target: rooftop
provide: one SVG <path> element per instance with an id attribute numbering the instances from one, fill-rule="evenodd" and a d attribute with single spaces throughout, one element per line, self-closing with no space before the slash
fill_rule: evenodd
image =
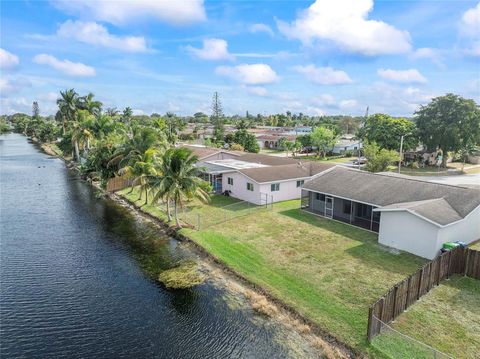
<path id="1" fill-rule="evenodd" d="M 324 163 L 308 162 L 303 163 L 299 162 L 295 164 L 289 164 L 264 168 L 252 168 L 240 170 L 239 172 L 249 177 L 258 183 L 261 183 L 294 179 L 308 178 L 333 167 L 333 165 Z"/>
<path id="2" fill-rule="evenodd" d="M 403 209 L 415 212 L 432 221 L 441 225 L 449 224 L 463 218 L 480 205 L 480 190 L 471 188 L 448 185 L 424 181 L 412 178 L 371 173 L 355 169 L 337 166 L 305 183 L 304 188 L 310 190 L 369 204 L 387 209 Z"/>

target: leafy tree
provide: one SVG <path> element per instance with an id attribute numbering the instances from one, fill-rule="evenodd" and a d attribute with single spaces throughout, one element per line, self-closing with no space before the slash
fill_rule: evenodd
<path id="1" fill-rule="evenodd" d="M 396 151 L 383 148 L 381 148 L 374 142 L 370 143 L 365 143 L 363 150 L 365 157 L 367 158 L 366 169 L 371 172 L 380 172 L 384 171 L 392 164 L 396 161 L 399 161 L 399 155 Z"/>
<path id="2" fill-rule="evenodd" d="M 216 142 L 223 141 L 224 137 L 224 116 L 222 107 L 218 92 L 214 92 L 212 103 L 212 107 L 211 122 L 214 127 L 214 131 L 213 135 Z"/>
<path id="3" fill-rule="evenodd" d="M 303 148 L 307 148 L 313 146 L 313 144 L 311 134 L 304 134 L 306 135 L 301 135 L 297 137 L 297 141 L 300 143 Z"/>
<path id="4" fill-rule="evenodd" d="M 317 147 L 317 152 L 319 156 L 325 157 L 325 154 L 332 149 L 336 142 L 336 138 L 335 133 L 331 130 L 325 127 L 317 127 L 311 134 L 312 145 Z"/>
<path id="5" fill-rule="evenodd" d="M 39 106 L 37 101 L 34 101 L 32 107 L 32 116 L 35 117 L 39 117 L 40 113 L 40 111 Z"/>
<path id="6" fill-rule="evenodd" d="M 244 147 L 241 145 L 237 143 L 234 143 L 228 148 L 233 151 L 238 151 L 242 152 L 245 151 Z"/>
<path id="7" fill-rule="evenodd" d="M 237 131 L 236 131 L 233 137 L 233 142 L 241 145 L 245 150 L 249 152 L 258 153 L 260 149 L 256 138 L 253 134 L 248 133 L 246 129 L 242 129 Z"/>
<path id="8" fill-rule="evenodd" d="M 115 107 L 109 107 L 111 108 L 107 108 L 105 111 L 106 114 L 111 117 L 117 117 L 115 116 L 119 115 L 119 110 Z"/>
<path id="9" fill-rule="evenodd" d="M 4 116 L 0 117 L 0 134 L 4 134 L 9 132 L 10 130 L 10 126 L 8 125 L 6 120 Z"/>
<path id="10" fill-rule="evenodd" d="M 418 141 L 417 133 L 415 123 L 404 118 L 393 118 L 385 114 L 375 114 L 366 118 L 363 126 L 357 132 L 357 137 L 366 142 L 376 142 L 376 144 L 382 148 L 397 150 L 400 148 L 401 137 L 404 136 L 403 144 L 403 148 L 408 150 L 416 148 Z"/>
<path id="11" fill-rule="evenodd" d="M 469 144 L 480 144 L 480 111 L 479 107 L 474 100 L 468 99 L 449 93 L 447 95 L 435 98 L 426 106 L 421 106 L 419 110 L 415 112 L 415 118 L 419 137 L 422 142 L 431 152 L 439 149 L 446 153 L 450 151 L 458 152 Z M 443 161 L 442 166 L 446 166 L 447 156 L 443 156 Z"/>
<path id="12" fill-rule="evenodd" d="M 130 107 L 126 107 L 123 111 L 122 116 L 122 121 L 125 123 L 129 123 L 133 115 L 133 112 L 131 108 Z"/>
<path id="13" fill-rule="evenodd" d="M 293 150 L 295 147 L 295 142 L 291 141 L 286 141 L 285 144 L 286 157 L 288 157 L 288 153 L 293 151 Z"/>

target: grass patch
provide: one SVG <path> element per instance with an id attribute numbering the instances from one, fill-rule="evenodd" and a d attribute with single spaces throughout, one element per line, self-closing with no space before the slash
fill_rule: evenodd
<path id="1" fill-rule="evenodd" d="M 480 281 L 468 277 L 454 276 L 449 280 L 443 282 L 411 307 L 408 311 L 400 315 L 391 327 L 422 342 L 456 358 L 475 358 L 480 351 Z M 387 356 L 395 357 L 422 358 L 432 358 L 432 352 L 416 344 L 412 341 L 408 341 L 391 331 L 374 338 L 373 345 Z"/>
<path id="2" fill-rule="evenodd" d="M 159 274 L 158 279 L 166 288 L 171 289 L 186 289 L 203 283 L 207 277 L 198 271 L 198 265 L 193 261 L 186 261 L 175 267 L 164 271 Z"/>
<path id="3" fill-rule="evenodd" d="M 392 254 L 379 245 L 376 234 L 338 222 L 325 219 L 300 210 L 300 200 L 274 203 L 272 210 L 259 210 L 247 216 L 238 216 L 226 222 L 195 230 L 191 228 L 185 228 L 180 231 L 228 266 L 257 285 L 259 285 L 334 336 L 362 352 L 371 354 L 371 349 L 365 340 L 369 305 L 393 285 L 416 270 L 426 261 L 409 253 Z M 216 195 L 207 206 L 194 201 L 186 208 L 190 213 L 212 218 L 224 215 L 225 211 L 222 207 L 231 204 L 229 212 L 237 214 L 249 211 L 244 203 L 232 198 Z M 162 219 L 166 219 L 166 215 L 160 208 L 147 204 L 142 209 Z M 261 299 L 253 298 L 258 311 L 268 315 L 272 311 Z M 119 193 L 141 205 L 145 199 L 138 201 L 139 195 L 136 191 L 129 194 L 127 189 Z"/>
<path id="4" fill-rule="evenodd" d="M 219 259 L 254 283 L 262 286 L 272 294 L 297 310 L 346 343 L 362 351 L 367 351 L 366 334 L 368 306 L 391 286 L 416 270 L 425 260 L 406 253 L 396 254 L 389 253 L 377 243 L 377 236 L 373 233 L 333 221 L 323 219 L 300 210 L 298 200 L 275 203 L 272 211 L 259 211 L 253 215 L 236 218 L 228 222 L 198 231 L 183 228 L 182 232 L 191 238 Z"/>

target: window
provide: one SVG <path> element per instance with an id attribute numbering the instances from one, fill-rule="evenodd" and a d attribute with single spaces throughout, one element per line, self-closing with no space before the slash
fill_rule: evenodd
<path id="1" fill-rule="evenodd" d="M 316 200 L 323 201 L 325 201 L 325 196 L 324 194 L 316 193 Z"/>
<path id="2" fill-rule="evenodd" d="M 356 208 L 356 216 L 358 217 L 365 218 L 369 218 L 368 215 L 368 205 L 361 203 L 357 203 Z"/>
<path id="3" fill-rule="evenodd" d="M 233 178 L 229 177 L 227 179 L 228 185 L 233 185 Z"/>
<path id="4" fill-rule="evenodd" d="M 271 184 L 271 190 L 272 192 L 277 191 L 279 191 L 280 185 L 279 183 L 273 183 L 275 184 Z"/>
<path id="5" fill-rule="evenodd" d="M 304 180 L 299 180 L 296 182 L 296 187 L 299 188 L 297 187 L 302 187 L 304 184 Z"/>
<path id="6" fill-rule="evenodd" d="M 248 183 L 247 181 L 247 190 L 252 191 L 254 191 L 254 187 L 253 183 Z"/>
<path id="7" fill-rule="evenodd" d="M 350 214 L 351 212 L 351 202 L 346 202 L 344 199 L 343 206 L 343 213 L 346 214 Z"/>

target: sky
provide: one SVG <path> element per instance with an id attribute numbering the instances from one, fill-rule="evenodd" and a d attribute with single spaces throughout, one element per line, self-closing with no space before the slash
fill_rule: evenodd
<path id="1" fill-rule="evenodd" d="M 132 1 L 95 0 L 9 1 L 2 0 L 0 12 L 0 113 L 31 112 L 32 101 L 38 101 L 42 115 L 55 114 L 58 91 L 73 88 L 82 95 L 92 92 L 107 107 L 123 108 L 129 106 L 138 114 L 174 112 L 179 115 L 190 115 L 200 111 L 209 114 L 213 92 L 219 92 L 225 114 L 264 114 L 290 112 L 314 115 L 363 115 L 368 105 L 370 113 L 386 113 L 396 116 L 410 116 L 433 97 L 452 92 L 480 102 L 480 3 L 476 1 L 375 1 L 371 0 L 263 1 L 142 0 Z"/>

